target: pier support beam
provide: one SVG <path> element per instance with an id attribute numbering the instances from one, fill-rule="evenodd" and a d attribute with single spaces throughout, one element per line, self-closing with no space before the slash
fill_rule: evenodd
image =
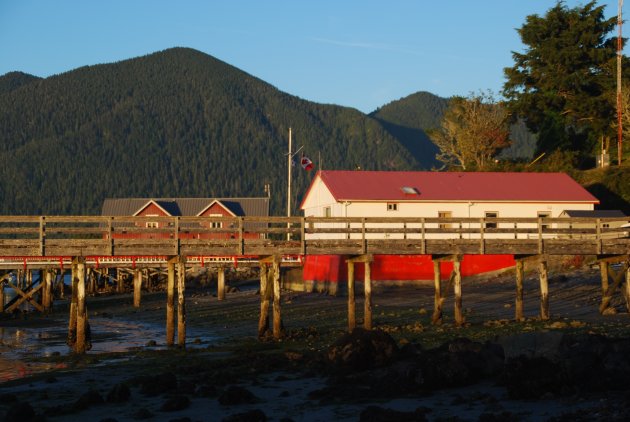
<path id="1" fill-rule="evenodd" d="M 166 316 L 166 342 L 167 346 L 172 346 L 174 343 L 174 334 L 175 330 L 174 325 L 175 320 L 174 305 L 175 268 L 176 258 L 171 258 L 167 264 L 167 293 Z"/>
<path id="2" fill-rule="evenodd" d="M 281 268 L 280 265 L 280 258 L 275 258 L 273 262 L 273 335 L 275 339 L 280 339 L 283 335 L 283 327 L 281 315 L 281 300 L 280 277 Z"/>
<path id="3" fill-rule="evenodd" d="M 443 317 L 442 305 L 443 301 L 441 289 L 441 279 L 440 260 L 433 260 L 434 286 L 434 308 L 432 316 L 432 324 L 436 325 L 440 325 L 442 323 Z"/>
<path id="4" fill-rule="evenodd" d="M 134 272 L 133 284 L 134 288 L 133 292 L 133 306 L 139 309 L 141 301 L 141 291 L 143 275 L 141 269 L 135 269 Z"/>
<path id="5" fill-rule="evenodd" d="M 521 260 L 516 260 L 516 287 L 515 310 L 515 319 L 518 323 L 524 321 L 523 302 L 523 291 L 524 269 L 524 262 Z"/>
<path id="6" fill-rule="evenodd" d="M 180 257 L 177 267 L 177 284 L 178 300 L 177 317 L 178 327 L 177 331 L 178 337 L 178 345 L 181 347 L 185 347 L 186 337 L 186 317 L 185 294 L 185 275 L 186 267 L 184 259 Z"/>
<path id="7" fill-rule="evenodd" d="M 549 303 L 548 280 L 548 271 L 547 264 L 546 260 L 541 260 L 539 263 L 540 292 L 540 317 L 542 321 L 549 320 L 550 316 L 549 311 Z"/>
<path id="8" fill-rule="evenodd" d="M 217 275 L 217 298 L 220 302 L 221 301 L 225 299 L 225 270 L 223 267 L 219 267 Z"/>
<path id="9" fill-rule="evenodd" d="M 44 273 L 44 279 L 43 281 L 45 284 L 43 288 L 43 302 L 42 304 L 45 312 L 49 312 L 52 307 L 52 291 L 53 279 L 54 275 L 53 271 L 48 269 Z"/>
<path id="10" fill-rule="evenodd" d="M 266 263 L 261 261 L 260 264 L 260 312 L 258 327 L 258 337 L 261 338 L 265 336 L 269 329 L 269 302 L 271 290 L 269 284 L 267 267 Z"/>
<path id="11" fill-rule="evenodd" d="M 88 327 L 87 314 L 85 288 L 85 275 L 86 277 L 85 265 L 83 261 L 79 261 L 77 264 L 77 316 L 75 352 L 78 354 L 82 354 L 91 348 L 91 345 L 88 346 L 89 339 L 86 337 Z"/>
<path id="12" fill-rule="evenodd" d="M 461 261 L 458 259 L 453 262 L 454 289 L 454 314 L 455 324 L 458 326 L 462 326 L 464 323 L 464 319 L 462 305 L 462 289 L 461 266 Z"/>
<path id="13" fill-rule="evenodd" d="M 76 331 L 77 325 L 77 321 L 78 275 L 77 263 L 73 261 L 71 269 L 71 300 L 69 308 L 69 315 L 68 332 L 67 343 L 73 350 L 75 349 L 77 332 Z"/>
<path id="14" fill-rule="evenodd" d="M 615 293 L 620 287 L 625 278 L 626 282 L 623 292 L 626 302 L 626 306 L 630 312 L 630 288 L 627 281 L 630 276 L 628 273 L 630 270 L 630 263 L 626 261 L 627 257 L 609 257 L 600 261 L 600 269 L 602 280 L 602 288 L 605 284 L 607 288 L 603 295 L 601 303 L 599 307 L 599 311 L 602 315 L 610 305 L 610 303 Z M 609 264 L 611 263 L 622 263 L 621 267 L 616 273 Z"/>
<path id="15" fill-rule="evenodd" d="M 347 260 L 348 277 L 347 281 L 348 285 L 348 300 L 347 304 L 348 312 L 348 331 L 351 332 L 356 328 L 356 317 L 355 294 L 354 265 L 354 261 Z"/>
<path id="16" fill-rule="evenodd" d="M 367 331 L 372 329 L 372 296 L 371 273 L 371 269 L 370 260 L 366 260 L 364 264 L 364 327 Z"/>

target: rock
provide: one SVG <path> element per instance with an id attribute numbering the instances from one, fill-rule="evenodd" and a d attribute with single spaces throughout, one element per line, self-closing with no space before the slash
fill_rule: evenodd
<path id="1" fill-rule="evenodd" d="M 109 392 L 106 397 L 106 401 L 109 403 L 120 403 L 128 401 L 131 396 L 131 392 L 127 384 L 123 383 L 120 383 L 113 386 Z"/>
<path id="2" fill-rule="evenodd" d="M 529 358 L 522 356 L 517 358 L 509 359 L 505 366 L 505 370 L 501 378 L 501 382 L 506 388 L 509 397 L 513 399 L 537 399 L 547 396 L 554 396 L 560 394 L 567 393 L 567 376 L 560 364 L 553 362 L 549 359 L 542 357 Z"/>
<path id="3" fill-rule="evenodd" d="M 37 416 L 34 410 L 30 404 L 23 402 L 18 402 L 10 407 L 5 415 L 4 422 L 24 422 L 33 421 L 37 420 Z"/>
<path id="4" fill-rule="evenodd" d="M 364 422 L 388 422 L 392 421 L 401 422 L 420 422 L 427 421 L 426 414 L 426 410 L 422 408 L 419 408 L 412 412 L 407 412 L 384 408 L 377 406 L 369 406 L 360 413 L 359 421 Z"/>
<path id="5" fill-rule="evenodd" d="M 219 404 L 226 406 L 246 404 L 256 403 L 259 400 L 250 391 L 243 387 L 237 386 L 229 386 L 218 398 Z"/>
<path id="6" fill-rule="evenodd" d="M 228 416 L 222 419 L 223 422 L 266 422 L 267 418 L 265 414 L 262 410 L 258 409 L 254 409 L 249 411 Z"/>
<path id="7" fill-rule="evenodd" d="M 88 408 L 93 405 L 97 405 L 105 403 L 102 397 L 96 390 L 91 389 L 87 391 L 87 392 L 80 396 L 74 404 L 73 407 L 76 410 L 83 410 Z"/>
<path id="8" fill-rule="evenodd" d="M 151 418 L 154 416 L 152 412 L 145 408 L 140 408 L 132 414 L 132 418 L 135 420 L 142 420 Z"/>
<path id="9" fill-rule="evenodd" d="M 135 379 L 134 381 L 140 384 L 142 394 L 153 396 L 159 395 L 177 389 L 177 378 L 173 373 L 169 372 L 164 373 L 152 376 L 142 376 Z"/>
<path id="10" fill-rule="evenodd" d="M 616 308 L 612 307 L 607 307 L 602 313 L 602 315 L 608 316 L 611 315 L 616 315 L 617 313 L 617 312 Z"/>
<path id="11" fill-rule="evenodd" d="M 345 334 L 334 343 L 328 350 L 328 359 L 333 363 L 341 367 L 351 370 L 363 370 L 382 366 L 392 361 L 398 350 L 395 340 L 389 335 L 379 330 L 367 330 L 360 328 L 355 328 L 352 332 Z"/>
<path id="12" fill-rule="evenodd" d="M 190 406 L 190 400 L 188 396 L 180 395 L 174 395 L 176 396 L 169 397 L 162 405 L 160 409 L 161 411 L 168 412 L 177 411 L 185 409 Z"/>

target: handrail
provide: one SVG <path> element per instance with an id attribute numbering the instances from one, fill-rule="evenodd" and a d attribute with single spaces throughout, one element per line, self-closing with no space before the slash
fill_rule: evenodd
<path id="1" fill-rule="evenodd" d="M 136 253 L 146 255 L 215 254 L 219 255 L 276 254 L 320 254 L 417 253 L 474 253 L 478 254 L 515 253 L 553 253 L 600 254 L 613 253 L 630 254 L 630 228 L 621 226 L 628 223 L 628 218 L 507 218 L 367 217 L 166 217 L 100 216 L 0 216 L 0 256 L 38 256 L 131 255 Z"/>

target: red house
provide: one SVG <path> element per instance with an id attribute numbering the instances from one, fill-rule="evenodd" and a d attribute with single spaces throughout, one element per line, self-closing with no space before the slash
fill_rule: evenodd
<path id="1" fill-rule="evenodd" d="M 217 239 L 234 237 L 239 231 L 233 224 L 228 227 L 223 226 L 230 223 L 221 220 L 221 218 L 230 217 L 258 216 L 263 217 L 269 216 L 269 198 L 265 197 L 258 198 L 108 198 L 103 202 L 102 216 L 171 217 L 208 217 L 207 222 L 202 219 L 198 222 L 190 223 L 179 227 L 179 238 Z M 165 238 L 172 237 L 173 233 L 169 228 L 173 223 L 158 218 L 154 221 L 144 218 L 141 222 L 135 223 L 134 228 L 163 229 L 144 233 L 134 230 L 119 230 L 114 234 L 114 238 Z M 248 231 L 253 223 L 244 223 L 244 238 L 257 238 L 259 234 Z M 199 229 L 217 229 L 217 232 L 200 231 Z"/>

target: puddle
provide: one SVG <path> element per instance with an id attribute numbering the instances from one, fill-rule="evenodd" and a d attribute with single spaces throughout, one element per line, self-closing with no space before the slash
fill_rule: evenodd
<path id="1" fill-rule="evenodd" d="M 6 381 L 49 370 L 63 368 L 65 364 L 59 363 L 50 363 L 32 362 L 33 359 L 58 355 L 65 355 L 72 352 L 66 343 L 67 333 L 67 326 L 40 328 L 0 327 L 0 382 Z M 87 354 L 119 352 L 141 349 L 155 350 L 166 349 L 165 341 L 166 337 L 165 328 L 157 324 L 150 324 L 116 320 L 110 318 L 96 317 L 90 317 L 92 348 Z M 187 334 L 187 348 L 206 347 L 218 338 L 207 333 L 188 329 Z"/>

